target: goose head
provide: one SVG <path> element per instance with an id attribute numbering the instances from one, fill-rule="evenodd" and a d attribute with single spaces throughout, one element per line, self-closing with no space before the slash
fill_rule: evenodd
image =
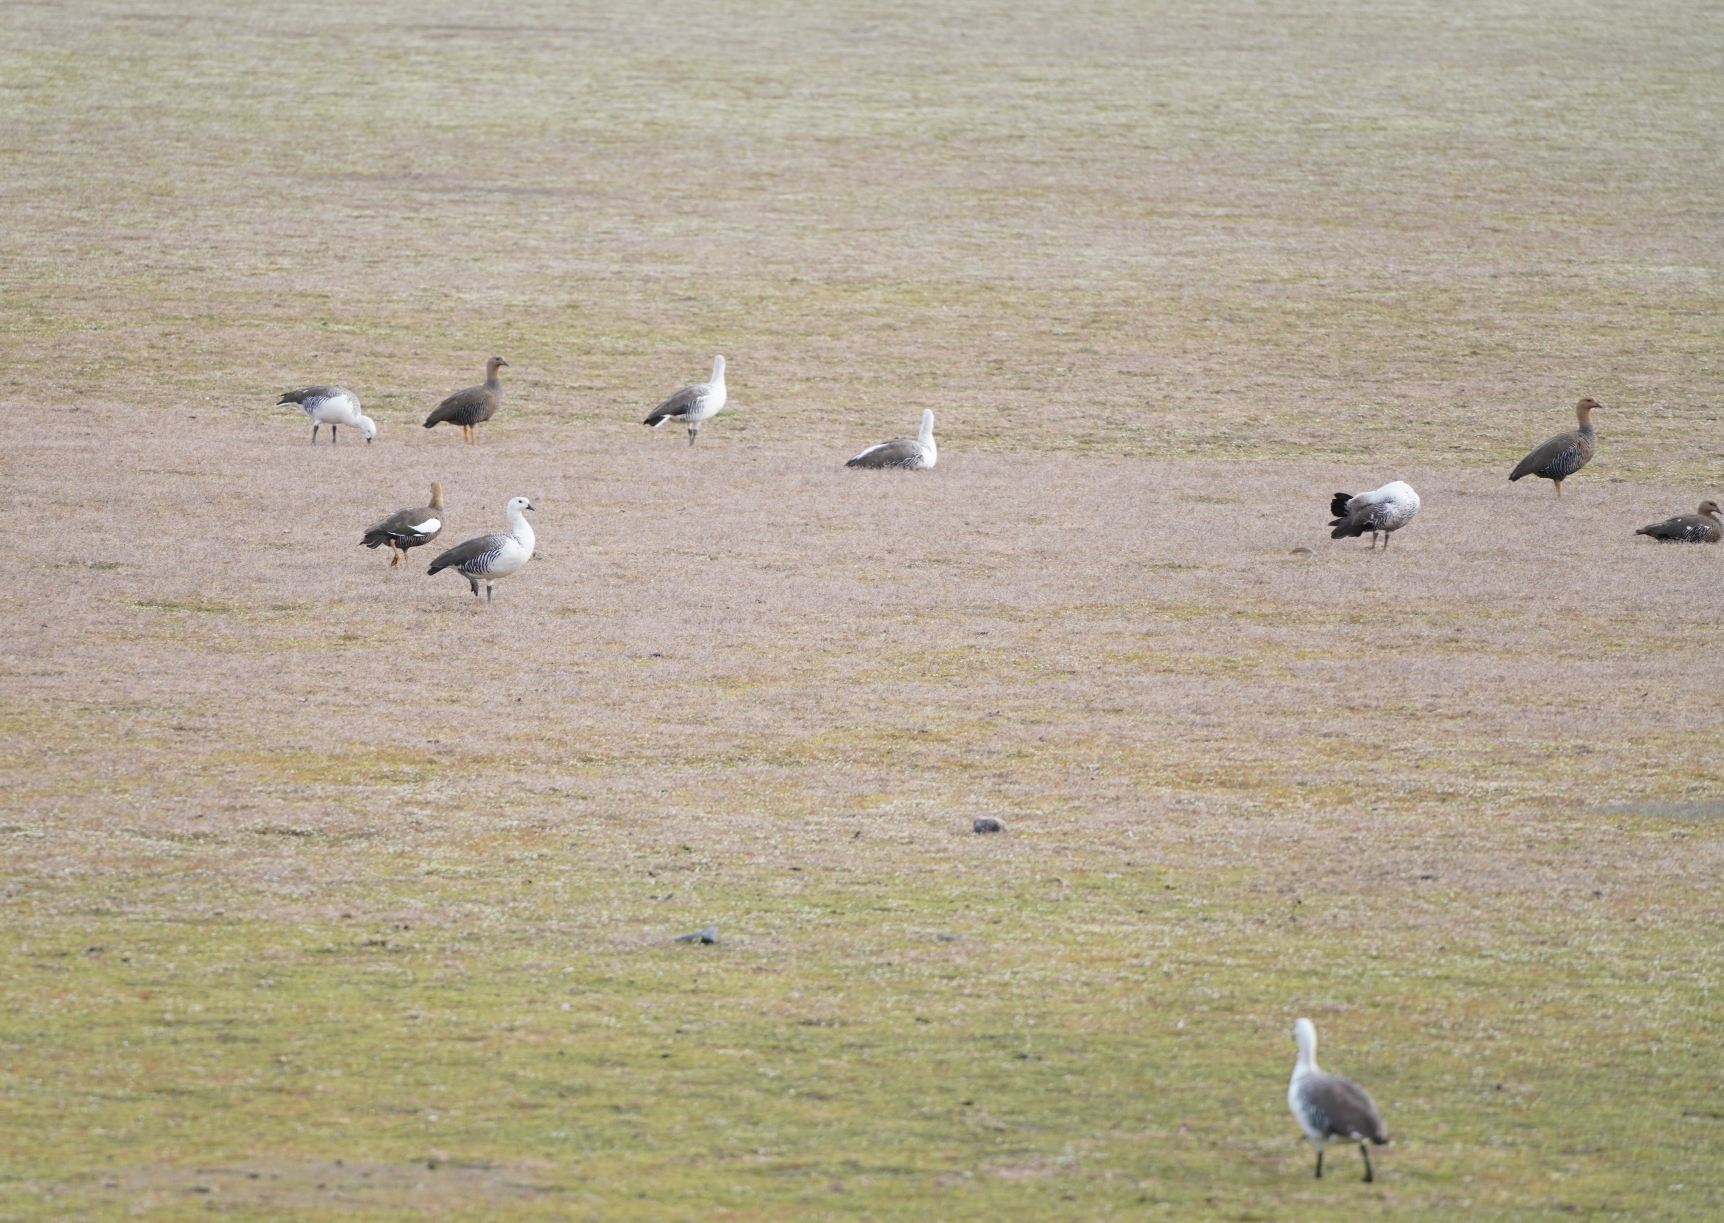
<path id="1" fill-rule="evenodd" d="M 504 359 L 499 356 L 494 356 L 487 361 L 486 374 L 487 380 L 496 378 L 499 368 L 508 367 L 509 363 Z"/>
<path id="2" fill-rule="evenodd" d="M 372 442 L 377 432 L 377 428 L 374 421 L 369 416 L 361 415 L 358 418 L 358 426 L 365 436 L 368 445 Z"/>
<path id="3" fill-rule="evenodd" d="M 1707 499 L 1702 502 L 1698 509 L 1698 514 L 1702 516 L 1709 516 L 1718 517 L 1720 513 L 1720 506 L 1718 502 L 1711 499 Z"/>

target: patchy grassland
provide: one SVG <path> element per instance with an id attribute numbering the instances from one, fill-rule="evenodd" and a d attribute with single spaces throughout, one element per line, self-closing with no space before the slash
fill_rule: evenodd
<path id="1" fill-rule="evenodd" d="M 0 1218 L 903 1219 L 1716 1218 L 1724 1203 L 1724 1063 L 1719 1060 L 1721 549 L 1659 548 L 1629 532 L 1719 492 L 1721 19 L 1704 5 L 838 6 L 219 6 L 19 5 L 0 13 L 0 323 L 7 630 L 0 642 Z M 420 499 L 433 478 L 450 494 L 450 540 L 495 528 L 512 492 L 539 504 L 539 556 L 490 606 L 354 545 L 369 519 Z M 1318 1022 L 1323 1063 L 1370 1086 L 1396 1137 L 1368 1188 L 1344 1149 L 1318 1183 L 1283 1104 L 1296 1014 Z M 1587 392 L 1602 399 L 1600 455 L 1560 501 L 1502 477 Z M 1409 478 L 1426 507 L 1385 556 L 1326 540 L 1330 491 Z M 374 446 L 312 447 L 276 394 L 324 378 L 354 386 L 383 427 Z M 690 449 L 635 422 L 722 350 L 735 406 Z M 496 351 L 510 358 L 506 406 L 473 449 L 416 422 Z M 912 425 L 924 405 L 938 412 L 941 467 L 909 478 L 842 471 L 841 457 Z M 1005 836 L 970 836 L 976 814 L 1002 816 Z M 716 947 L 668 941 L 717 921 Z"/>

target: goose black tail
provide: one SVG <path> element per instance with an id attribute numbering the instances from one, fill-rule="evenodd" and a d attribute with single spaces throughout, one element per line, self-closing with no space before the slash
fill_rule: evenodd
<path id="1" fill-rule="evenodd" d="M 1331 504 L 1330 513 L 1339 517 L 1344 517 L 1348 512 L 1348 502 L 1352 499 L 1352 494 L 1344 493 L 1335 493 Z"/>

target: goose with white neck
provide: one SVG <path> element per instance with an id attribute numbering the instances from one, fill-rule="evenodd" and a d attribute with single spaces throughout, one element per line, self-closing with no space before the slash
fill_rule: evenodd
<path id="1" fill-rule="evenodd" d="M 725 358 L 715 355 L 710 381 L 689 386 L 672 395 L 653 409 L 643 423 L 657 430 L 666 420 L 678 420 L 687 426 L 690 446 L 694 445 L 700 424 L 718 414 L 728 401 L 725 380 Z"/>
<path id="2" fill-rule="evenodd" d="M 931 469 L 937 464 L 938 453 L 933 434 L 934 415 L 931 409 L 924 409 L 919 434 L 915 439 L 895 439 L 869 447 L 847 461 L 846 466 L 858 468 L 893 468 L 910 470 Z"/>
<path id="3" fill-rule="evenodd" d="M 316 443 L 319 428 L 324 424 L 329 424 L 332 445 L 338 443 L 337 426 L 346 425 L 359 429 L 369 444 L 378 432 L 372 419 L 362 413 L 360 401 L 353 392 L 341 386 L 313 386 L 287 392 L 277 401 L 277 406 L 293 405 L 298 407 L 313 421 L 312 444 Z"/>
<path id="4" fill-rule="evenodd" d="M 428 574 L 434 575 L 444 569 L 455 569 L 469 581 L 473 593 L 477 598 L 480 581 L 485 584 L 487 604 L 491 603 L 493 589 L 496 582 L 518 571 L 532 558 L 536 544 L 535 535 L 523 512 L 535 509 L 527 497 L 518 496 L 507 501 L 505 509 L 510 528 L 509 532 L 485 535 L 468 541 L 439 555 L 429 567 Z"/>
<path id="5" fill-rule="evenodd" d="M 1375 1180 L 1366 1144 L 1384 1145 L 1390 1140 L 1386 1125 L 1366 1090 L 1350 1080 L 1320 1071 L 1315 1060 L 1317 1039 L 1314 1024 L 1307 1018 L 1298 1018 L 1293 1029 L 1299 1052 L 1287 1092 L 1290 1110 L 1316 1152 L 1316 1178 L 1322 1177 L 1324 1145 L 1330 1137 L 1358 1142 L 1364 1162 L 1366 1183 Z"/>

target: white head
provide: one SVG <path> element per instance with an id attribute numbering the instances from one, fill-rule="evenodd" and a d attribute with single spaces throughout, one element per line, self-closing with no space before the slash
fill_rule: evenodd
<path id="1" fill-rule="evenodd" d="M 724 381 L 725 367 L 725 360 L 722 354 L 714 357 L 711 381 L 716 383 Z"/>
<path id="2" fill-rule="evenodd" d="M 1307 1018 L 1298 1018 L 1294 1026 L 1294 1034 L 1298 1049 L 1298 1059 L 1300 1064 L 1315 1069 L 1315 1057 L 1317 1038 L 1314 1024 Z"/>
<path id="3" fill-rule="evenodd" d="M 521 496 L 517 496 L 510 499 L 506 504 L 506 514 L 513 516 L 519 515 L 521 512 L 535 509 L 528 498 Z"/>
<path id="4" fill-rule="evenodd" d="M 358 418 L 358 426 L 364 434 L 368 444 L 374 439 L 377 429 L 373 420 L 367 416 L 361 414 Z"/>

